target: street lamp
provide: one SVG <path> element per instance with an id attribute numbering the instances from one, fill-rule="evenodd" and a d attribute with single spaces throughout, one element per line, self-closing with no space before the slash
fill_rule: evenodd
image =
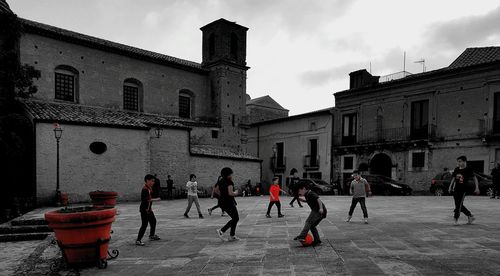
<path id="1" fill-rule="evenodd" d="M 56 156 L 57 161 L 56 170 L 56 196 L 56 204 L 59 204 L 61 195 L 60 188 L 59 168 L 59 144 L 62 134 L 63 130 L 62 129 L 58 123 L 54 123 L 54 130 L 53 128 L 55 138 L 57 143 L 57 149 L 56 153 L 57 157 Z"/>
<path id="2" fill-rule="evenodd" d="M 154 130 L 156 138 L 160 138 L 163 132 L 163 129 L 159 126 L 157 126 Z"/>

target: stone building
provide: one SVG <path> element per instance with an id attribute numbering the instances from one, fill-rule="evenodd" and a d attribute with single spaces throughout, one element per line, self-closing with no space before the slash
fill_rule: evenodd
<path id="1" fill-rule="evenodd" d="M 286 177 L 288 177 L 292 168 L 296 168 L 301 177 L 321 179 L 330 182 L 334 176 L 334 168 L 332 165 L 332 142 L 334 127 L 334 120 L 335 108 L 330 108 L 316 111 L 288 117 L 279 118 L 271 120 L 253 123 L 247 131 L 248 137 L 248 153 L 262 159 L 261 176 L 265 192 L 273 176 L 278 176 L 282 185 L 286 185 Z"/>
<path id="2" fill-rule="evenodd" d="M 27 116 L 32 120 L 35 145 L 34 159 L 36 195 L 39 204 L 49 203 L 54 197 L 56 186 L 56 143 L 53 124 L 58 123 L 63 130 L 60 146 L 60 190 L 68 193 L 71 202 L 87 201 L 87 192 L 94 190 L 114 190 L 120 193 L 120 200 L 137 200 L 145 173 L 156 173 L 163 182 L 168 174 L 172 175 L 176 186 L 184 186 L 190 173 L 197 174 L 199 186 L 208 187 L 214 184 L 221 169 L 226 166 L 232 167 L 235 172 L 235 182 L 237 186 L 247 181 L 258 182 L 259 176 L 260 160 L 243 152 L 241 146 L 245 139 L 246 97 L 246 38 L 247 28 L 222 18 L 202 27 L 202 64 L 148 51 L 28 20 L 21 19 L 23 30 L 18 47 L 20 63 L 32 65 L 41 72 L 41 77 L 34 82 L 39 91 L 28 100 L 19 100 L 24 104 Z"/>
<path id="3" fill-rule="evenodd" d="M 252 99 L 247 95 L 246 107 L 248 119 L 247 121 L 249 124 L 281 118 L 288 117 L 289 110 L 285 109 L 278 103 L 273 99 L 267 95 L 258 98 Z"/>
<path id="4" fill-rule="evenodd" d="M 385 175 L 409 184 L 416 191 L 428 190 L 432 177 L 446 168 L 453 169 L 456 165 L 456 158 L 461 155 L 466 155 L 470 161 L 467 163 L 479 172 L 490 173 L 495 162 L 500 162 L 500 96 L 500 47 L 467 48 L 449 67 L 423 73 L 410 75 L 398 79 L 379 83 L 379 77 L 370 75 L 365 69 L 350 74 L 350 89 L 335 93 L 335 102 L 339 115 L 335 122 L 335 135 L 333 143 L 334 166 L 338 167 L 341 178 L 345 181 L 355 169 L 375 174 Z"/>

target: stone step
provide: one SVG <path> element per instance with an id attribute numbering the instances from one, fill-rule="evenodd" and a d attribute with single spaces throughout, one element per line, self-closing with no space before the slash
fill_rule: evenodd
<path id="1" fill-rule="evenodd" d="M 46 238 L 51 233 L 21 233 L 19 234 L 0 234 L 0 242 L 12 242 L 23 241 L 38 240 L 42 240 Z"/>
<path id="2" fill-rule="evenodd" d="M 35 218 L 33 219 L 17 219 L 13 220 L 10 222 L 12 226 L 17 226 L 34 225 L 46 225 L 48 224 L 46 220 L 43 218 Z"/>
<path id="3" fill-rule="evenodd" d="M 47 226 L 49 225 L 24 225 L 20 226 L 0 226 L 0 234 L 12 234 L 31 233 L 45 233 L 52 232 L 52 229 Z"/>

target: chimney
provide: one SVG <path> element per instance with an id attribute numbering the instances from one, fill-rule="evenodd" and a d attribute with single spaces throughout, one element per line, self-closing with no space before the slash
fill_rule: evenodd
<path id="1" fill-rule="evenodd" d="M 379 76 L 372 76 L 366 69 L 362 69 L 357 71 L 352 72 L 349 74 L 350 78 L 350 89 L 354 89 L 371 86 L 375 85 L 379 83 Z"/>

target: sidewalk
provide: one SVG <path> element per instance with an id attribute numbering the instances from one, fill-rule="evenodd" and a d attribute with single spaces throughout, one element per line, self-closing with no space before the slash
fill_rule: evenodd
<path id="1" fill-rule="evenodd" d="M 153 203 L 157 221 L 157 233 L 163 240 L 151 242 L 145 239 L 146 246 L 140 247 L 134 244 L 140 223 L 138 203 L 127 203 L 118 205 L 118 215 L 114 225 L 110 249 L 119 249 L 119 258 L 109 261 L 107 269 L 88 268 L 77 272 L 84 275 L 301 275 L 500 275 L 500 200 L 493 200 L 486 197 L 467 197 L 465 204 L 478 217 L 474 225 L 465 225 L 465 218 L 461 218 L 462 226 L 452 226 L 453 199 L 449 197 L 374 197 L 366 200 L 371 224 L 363 225 L 360 207 L 356 209 L 352 223 L 344 222 L 350 203 L 350 197 L 324 196 L 323 200 L 328 208 L 328 217 L 319 226 L 323 242 L 322 247 L 303 247 L 291 239 L 299 233 L 309 212 L 307 205 L 303 208 L 289 208 L 287 196 L 282 198 L 285 218 L 278 218 L 274 208 L 271 220 L 265 217 L 269 197 L 253 197 L 237 198 L 240 217 L 237 234 L 243 240 L 236 242 L 222 242 L 214 232 L 229 220 L 228 216 L 221 217 L 219 208 L 209 217 L 207 209 L 215 204 L 215 200 L 199 199 L 205 219 L 198 219 L 195 206 L 191 210 L 189 220 L 182 217 L 187 204 L 186 200 L 163 201 Z M 46 241 L 5 243 L 0 250 L 0 274 L 48 273 L 50 265 L 60 257 L 57 246 Z M 60 270 L 60 275 L 77 275 L 73 270 Z M 43 215 L 40 209 L 32 214 Z"/>

